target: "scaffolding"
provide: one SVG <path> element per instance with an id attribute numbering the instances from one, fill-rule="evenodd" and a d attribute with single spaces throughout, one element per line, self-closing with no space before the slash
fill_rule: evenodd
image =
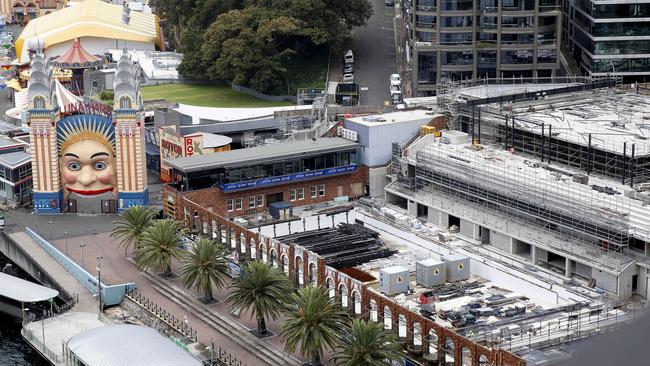
<path id="1" fill-rule="evenodd" d="M 650 110 L 647 106 L 650 99 L 640 94 L 609 89 L 600 89 L 590 91 L 543 96 L 538 99 L 504 104 L 470 104 L 459 105 L 461 118 L 455 127 L 470 134 L 476 141 L 486 140 L 499 143 L 505 148 L 535 156 L 543 162 L 564 164 L 584 171 L 589 175 L 594 173 L 612 177 L 631 186 L 650 179 L 650 144 L 645 143 L 650 136 Z"/>
<path id="2" fill-rule="evenodd" d="M 536 227 L 556 232 L 582 242 L 597 246 L 604 251 L 625 252 L 631 233 L 640 234 L 645 232 L 643 220 L 649 213 L 639 200 L 635 202 L 601 181 L 591 186 L 573 181 L 572 172 L 513 155 L 507 151 L 477 147 L 473 145 L 449 145 L 431 141 L 422 145 L 414 156 L 410 155 L 409 161 L 415 168 L 415 186 L 417 190 L 430 191 L 433 198 L 439 192 L 469 203 L 485 207 Z M 631 229 L 631 221 L 635 227 Z"/>

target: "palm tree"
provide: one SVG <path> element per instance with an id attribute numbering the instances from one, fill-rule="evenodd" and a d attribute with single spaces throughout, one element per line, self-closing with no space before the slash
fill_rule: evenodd
<path id="1" fill-rule="evenodd" d="M 144 231 L 152 222 L 157 213 L 154 210 L 147 206 L 133 206 L 123 211 L 114 222 L 115 226 L 114 226 L 110 236 L 114 238 L 120 239 L 119 247 L 124 247 L 126 256 L 129 249 L 136 253 Z"/>
<path id="2" fill-rule="evenodd" d="M 149 226 L 145 230 L 139 245 L 137 267 L 141 270 L 151 267 L 168 277 L 172 275 L 171 264 L 173 258 L 179 259 L 183 257 L 184 253 L 182 246 L 182 231 L 179 223 L 172 220 L 164 219 L 166 220 L 156 220 Z"/>
<path id="3" fill-rule="evenodd" d="M 204 301 L 208 302 L 213 299 L 212 290 L 213 285 L 221 289 L 226 283 L 226 278 L 229 267 L 225 249 L 222 245 L 213 240 L 209 239 L 201 238 L 195 244 L 193 248 L 185 259 L 181 271 L 183 284 L 188 287 L 194 287 L 198 290 L 204 292 Z"/>
<path id="4" fill-rule="evenodd" d="M 231 289 L 227 298 L 231 312 L 237 309 L 242 310 L 251 311 L 251 315 L 256 317 L 258 326 L 257 327 L 258 334 L 263 335 L 267 334 L 265 319 L 270 318 L 275 320 L 284 308 L 286 301 L 293 290 L 291 283 L 285 273 L 281 270 L 261 261 L 253 261 L 244 265 L 241 275 L 235 278 L 231 284 Z"/>
<path id="5" fill-rule="evenodd" d="M 325 347 L 332 348 L 338 343 L 338 337 L 347 327 L 349 319 L 347 313 L 338 304 L 334 304 L 321 287 L 308 286 L 299 290 L 299 292 L 294 294 L 291 302 L 286 309 L 286 318 L 282 324 L 280 333 L 285 346 L 285 351 L 293 353 L 299 345 L 302 357 L 310 357 L 312 366 L 321 365 L 321 357 Z"/>
<path id="6" fill-rule="evenodd" d="M 393 364 L 388 360 L 393 360 L 398 361 L 403 359 L 402 349 L 394 335 L 384 329 L 382 323 L 372 322 L 357 319 L 353 321 L 351 327 L 341 338 L 341 344 L 336 347 L 336 354 L 332 359 L 336 365 L 351 366 L 389 366 Z"/>

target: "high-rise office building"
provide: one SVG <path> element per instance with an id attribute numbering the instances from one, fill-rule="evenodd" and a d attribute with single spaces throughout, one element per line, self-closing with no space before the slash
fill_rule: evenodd
<path id="1" fill-rule="evenodd" d="M 582 74 L 594 76 L 606 76 L 611 74 L 623 76 L 624 81 L 645 81 L 650 80 L 650 3 L 619 1 L 621 0 L 564 0 L 563 10 L 564 14 L 563 40 L 573 54 Z"/>
<path id="2" fill-rule="evenodd" d="M 555 76 L 560 67 L 559 58 L 562 11 L 559 0 L 411 0 L 409 14 L 410 48 L 414 96 L 432 95 L 438 85 L 446 81 L 462 80 L 476 78 L 549 77 Z"/>

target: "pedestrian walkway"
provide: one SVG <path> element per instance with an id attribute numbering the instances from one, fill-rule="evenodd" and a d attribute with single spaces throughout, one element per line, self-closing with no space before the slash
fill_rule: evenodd
<path id="1" fill-rule="evenodd" d="M 139 293 L 160 306 L 179 319 L 186 319 L 189 326 L 197 332 L 199 342 L 208 345 L 214 345 L 228 351 L 244 365 L 250 366 L 263 365 L 296 365 L 300 363 L 294 356 L 285 354 L 281 349 L 282 345 L 278 336 L 262 339 L 258 339 L 248 332 L 252 327 L 243 313 L 239 321 L 229 313 L 224 302 L 207 306 L 197 300 L 198 294 L 191 290 L 184 289 L 180 284 L 180 279 L 164 280 L 154 275 L 138 271 L 134 264 L 127 259 L 124 249 L 118 247 L 118 242 L 110 237 L 108 232 L 72 238 L 68 238 L 69 257 L 79 264 L 83 261 L 85 270 L 93 271 L 97 265 L 95 257 L 102 256 L 102 280 L 105 284 L 129 282 L 134 282 Z M 65 245 L 65 240 L 56 240 L 52 243 L 61 250 Z M 223 301 L 225 297 L 225 291 L 215 291 L 215 296 Z M 269 322 L 269 328 L 276 333 L 278 326 L 276 322 Z M 172 268 L 178 274 L 178 262 Z M 86 245 L 82 247 L 76 244 L 82 242 Z"/>
<path id="2" fill-rule="evenodd" d="M 22 247 L 26 254 L 46 272 L 60 287 L 72 297 L 78 300 L 73 307 L 73 311 L 88 312 L 96 311 L 98 304 L 98 300 L 83 286 L 59 263 L 30 237 L 24 232 L 8 234 L 12 239 Z"/>

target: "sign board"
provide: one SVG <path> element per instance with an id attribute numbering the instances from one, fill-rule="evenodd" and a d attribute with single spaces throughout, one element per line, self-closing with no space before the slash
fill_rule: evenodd
<path id="1" fill-rule="evenodd" d="M 218 186 L 225 192 L 263 187 L 272 185 L 281 184 L 329 176 L 339 174 L 353 172 L 358 168 L 356 164 L 346 166 L 312 171 L 310 171 L 287 175 L 240 182 L 234 183 L 222 183 Z"/>

